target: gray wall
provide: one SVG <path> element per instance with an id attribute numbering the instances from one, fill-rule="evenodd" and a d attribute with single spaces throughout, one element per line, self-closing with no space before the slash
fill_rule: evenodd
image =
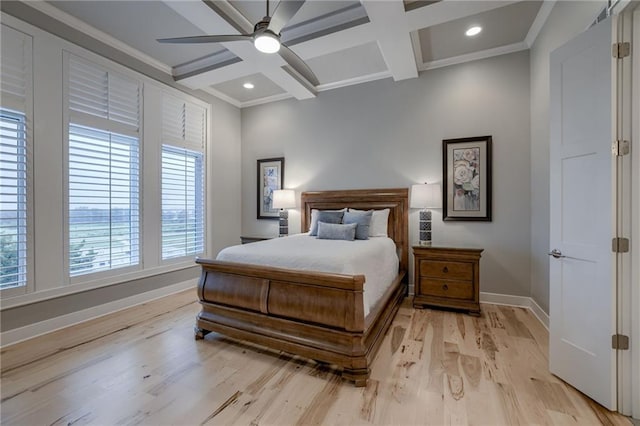
<path id="1" fill-rule="evenodd" d="M 442 178 L 442 139 L 488 135 L 493 135 L 493 221 L 489 223 L 442 222 L 442 210 L 435 210 L 434 242 L 474 245 L 484 247 L 481 270 L 481 291 L 523 296 L 530 295 L 530 133 L 529 52 L 520 52 L 425 72 L 416 79 L 395 82 L 387 79 L 320 93 L 317 98 L 304 101 L 288 100 L 242 110 L 242 230 L 244 234 L 277 234 L 277 221 L 256 220 L 256 159 L 285 156 L 285 187 L 295 189 L 298 195 L 305 190 L 405 187 L 422 182 L 440 182 Z M 290 232 L 300 232 L 299 208 L 290 214 Z M 414 243 L 417 239 L 417 211 L 410 214 L 410 237 Z"/>
<path id="2" fill-rule="evenodd" d="M 43 14 L 20 2 L 5 2 L 0 3 L 2 11 L 39 28 L 111 60 L 126 66 L 140 73 L 199 98 L 211 105 L 211 139 L 208 152 L 208 171 L 214 182 L 219 181 L 219 176 L 224 176 L 223 185 L 214 185 L 209 194 L 208 222 L 213 227 L 207 230 L 209 235 L 208 248 L 214 257 L 221 248 L 237 243 L 241 227 L 241 220 L 238 213 L 241 207 L 240 184 L 241 180 L 240 159 L 241 145 L 240 110 L 233 106 L 201 91 L 196 92 L 177 86 L 171 77 L 148 65 Z M 19 327 L 60 316 L 193 279 L 199 277 L 199 267 L 194 267 L 121 283 L 42 301 L 27 305 L 5 309 L 0 312 L 0 331 L 4 332 Z"/>
<path id="3" fill-rule="evenodd" d="M 606 3 L 602 1 L 563 1 L 556 3 L 548 19 L 530 51 L 531 119 L 531 276 L 531 296 L 544 311 L 549 312 L 549 260 L 547 254 L 550 250 L 549 243 L 549 97 L 550 93 L 549 76 L 549 53 L 589 27 Z"/>

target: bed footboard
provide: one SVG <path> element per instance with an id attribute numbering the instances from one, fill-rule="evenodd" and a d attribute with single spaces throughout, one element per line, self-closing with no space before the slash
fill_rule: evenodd
<path id="1" fill-rule="evenodd" d="M 272 349 L 286 351 L 319 361 L 330 363 L 343 367 L 343 377 L 354 381 L 358 386 L 364 386 L 369 375 L 369 365 L 406 292 L 400 275 L 387 293 L 388 303 L 382 305 L 373 313 L 375 320 L 365 328 L 363 297 L 364 275 L 353 276 L 324 273 L 308 272 L 219 261 L 198 259 L 197 263 L 203 268 L 198 288 L 198 294 L 202 308 L 196 320 L 196 338 L 202 338 L 211 331 L 266 346 Z"/>

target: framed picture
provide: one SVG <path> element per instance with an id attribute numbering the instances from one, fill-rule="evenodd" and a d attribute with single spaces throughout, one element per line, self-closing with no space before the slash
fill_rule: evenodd
<path id="1" fill-rule="evenodd" d="M 283 188 L 284 180 L 284 157 L 274 158 L 257 160 L 257 219 L 268 219 L 279 220 L 279 210 L 272 208 L 273 191 L 278 190 Z"/>
<path id="2" fill-rule="evenodd" d="M 491 221 L 492 193 L 492 136 L 487 136 L 443 140 L 443 221 Z"/>

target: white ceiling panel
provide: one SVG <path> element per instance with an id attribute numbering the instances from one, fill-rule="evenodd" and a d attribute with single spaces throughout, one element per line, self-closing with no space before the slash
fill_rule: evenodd
<path id="1" fill-rule="evenodd" d="M 339 51 L 326 55 L 310 59 L 305 62 L 313 69 L 321 84 L 333 83 L 382 72 L 388 70 L 376 42 L 371 42 L 364 45 L 359 46 Z"/>
<path id="2" fill-rule="evenodd" d="M 541 1 L 523 1 L 486 12 L 432 26 L 418 31 L 423 63 L 449 58 L 516 43 L 524 41 L 542 3 Z M 481 33 L 473 37 L 466 37 L 465 32 L 470 26 L 480 25 L 483 29 Z"/>
<path id="3" fill-rule="evenodd" d="M 246 102 L 264 98 L 285 93 L 283 89 L 261 74 L 257 73 L 211 86 L 214 89 L 240 102 Z M 248 82 L 254 84 L 254 89 L 244 89 L 243 84 Z"/>

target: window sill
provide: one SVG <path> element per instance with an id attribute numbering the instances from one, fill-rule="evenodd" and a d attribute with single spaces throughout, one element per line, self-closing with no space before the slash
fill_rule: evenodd
<path id="1" fill-rule="evenodd" d="M 0 299 L 0 311 L 19 307 L 72 294 L 84 292 L 98 288 L 111 286 L 127 282 L 159 275 L 186 269 L 198 267 L 193 260 L 192 260 L 160 266 L 152 269 L 140 270 L 97 280 L 87 281 L 81 283 L 69 284 L 50 289 L 12 296 L 6 295 L 2 295 Z"/>

